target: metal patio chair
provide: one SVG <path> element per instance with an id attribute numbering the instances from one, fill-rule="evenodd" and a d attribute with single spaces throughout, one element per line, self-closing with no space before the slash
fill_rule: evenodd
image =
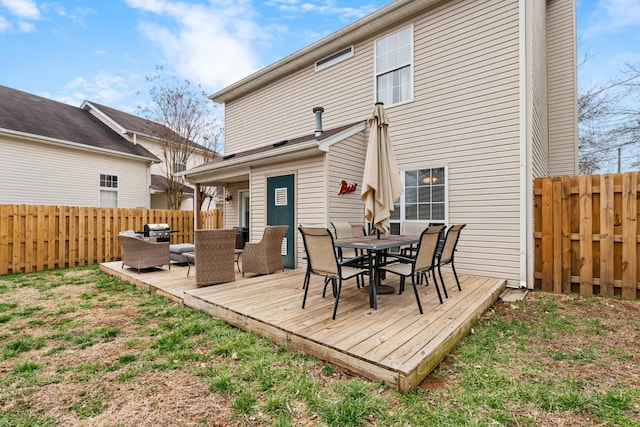
<path id="1" fill-rule="evenodd" d="M 400 255 L 388 255 L 388 258 L 396 260 L 400 262 L 388 263 L 380 269 L 400 276 L 400 295 L 404 290 L 406 277 L 411 277 L 412 284 L 417 304 L 418 304 L 420 314 L 424 314 L 416 286 L 417 275 L 423 275 L 426 281 L 426 272 L 435 271 L 436 265 L 436 251 L 439 240 L 444 230 L 445 226 L 434 226 L 426 229 L 421 233 L 414 257 L 408 257 Z M 433 274 L 433 279 L 437 294 L 441 304 L 443 303 L 442 297 L 439 289 L 435 274 Z"/>
<path id="2" fill-rule="evenodd" d="M 441 252 L 436 254 L 437 260 L 437 267 L 438 271 L 445 295 L 448 298 L 441 271 L 441 267 L 445 265 L 450 264 L 455 277 L 458 289 L 461 291 L 460 283 L 454 265 L 454 257 L 461 230 L 467 225 L 465 223 L 460 225 L 454 225 L 449 228 L 444 239 Z"/>
<path id="3" fill-rule="evenodd" d="M 298 229 L 302 236 L 307 258 L 307 268 L 304 281 L 305 281 L 302 308 L 305 308 L 311 273 L 325 277 L 325 291 L 328 282 L 332 283 L 332 290 L 335 298 L 332 319 L 336 318 L 337 311 L 342 285 L 342 281 L 355 277 L 367 272 L 365 269 L 348 265 L 353 261 L 340 261 L 336 253 L 333 237 L 329 230 L 325 228 L 315 227 L 306 227 L 300 226 Z M 323 298 L 325 293 L 323 289 Z"/>

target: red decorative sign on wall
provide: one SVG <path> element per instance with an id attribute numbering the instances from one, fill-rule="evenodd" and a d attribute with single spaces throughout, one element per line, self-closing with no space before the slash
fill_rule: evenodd
<path id="1" fill-rule="evenodd" d="M 342 180 L 340 186 L 339 193 L 337 194 L 342 195 L 350 193 L 355 192 L 357 188 L 357 183 L 349 184 L 344 180 Z"/>

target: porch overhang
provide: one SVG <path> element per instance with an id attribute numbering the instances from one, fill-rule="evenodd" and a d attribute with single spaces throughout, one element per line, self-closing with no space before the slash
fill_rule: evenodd
<path id="1" fill-rule="evenodd" d="M 289 140 L 285 140 L 255 149 L 233 154 L 222 156 L 211 162 L 182 172 L 177 175 L 183 175 L 189 183 L 210 186 L 226 186 L 230 183 L 249 180 L 251 169 L 266 164 L 270 165 L 308 158 L 328 152 L 333 144 L 341 141 L 366 129 L 366 123 L 362 121 L 355 124 L 347 125 L 327 131 L 324 135 L 317 138 L 313 136 L 307 136 Z"/>

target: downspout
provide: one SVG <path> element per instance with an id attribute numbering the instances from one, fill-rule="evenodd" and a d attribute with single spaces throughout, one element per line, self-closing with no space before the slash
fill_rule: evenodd
<path id="1" fill-rule="evenodd" d="M 528 257 L 529 237 L 529 222 L 532 217 L 529 196 L 529 170 L 528 123 L 529 110 L 528 105 L 528 75 L 527 18 L 526 0 L 519 0 L 519 108 L 520 112 L 519 121 L 519 131 L 520 163 L 519 167 L 520 189 L 520 203 L 519 227 L 520 231 L 519 246 L 519 272 L 520 288 L 527 288 L 529 265 Z"/>

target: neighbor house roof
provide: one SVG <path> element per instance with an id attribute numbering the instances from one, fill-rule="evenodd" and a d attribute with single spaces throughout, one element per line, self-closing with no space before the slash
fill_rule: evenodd
<path id="1" fill-rule="evenodd" d="M 84 101 L 81 106 L 81 108 L 86 110 L 95 109 L 104 114 L 107 118 L 111 119 L 112 124 L 119 128 L 122 133 L 135 133 L 158 138 L 157 137 L 162 134 L 162 130 L 163 126 L 156 122 L 128 113 L 91 101 Z"/>
<path id="2" fill-rule="evenodd" d="M 153 192 L 167 192 L 169 187 L 168 182 L 168 178 L 164 176 L 155 174 L 151 174 L 151 183 L 150 187 Z M 183 184 L 182 189 L 183 193 L 186 194 L 193 195 L 195 190 L 191 187 L 184 185 Z"/>
<path id="3" fill-rule="evenodd" d="M 44 139 L 49 142 L 123 155 L 142 158 L 149 161 L 158 162 L 158 158 L 142 146 L 132 144 L 126 139 L 119 135 L 87 111 L 73 106 L 24 92 L 0 85 L 0 132 L 6 133 L 25 138 Z"/>
<path id="4" fill-rule="evenodd" d="M 339 51 L 357 42 L 385 31 L 414 16 L 426 9 L 444 2 L 446 0 L 395 0 L 387 5 L 317 41 L 227 87 L 213 94 L 209 98 L 218 103 L 223 103 L 243 96 L 297 71 Z"/>
<path id="5" fill-rule="evenodd" d="M 123 134 L 137 134 L 157 139 L 172 134 L 177 135 L 172 130 L 165 126 L 151 120 L 128 113 L 103 105 L 90 101 L 85 100 L 80 107 L 83 109 L 89 111 L 93 110 L 95 114 L 99 116 L 101 120 L 107 121 L 114 129 Z M 207 147 L 192 141 L 190 141 L 194 148 L 204 151 L 214 151 Z"/>

